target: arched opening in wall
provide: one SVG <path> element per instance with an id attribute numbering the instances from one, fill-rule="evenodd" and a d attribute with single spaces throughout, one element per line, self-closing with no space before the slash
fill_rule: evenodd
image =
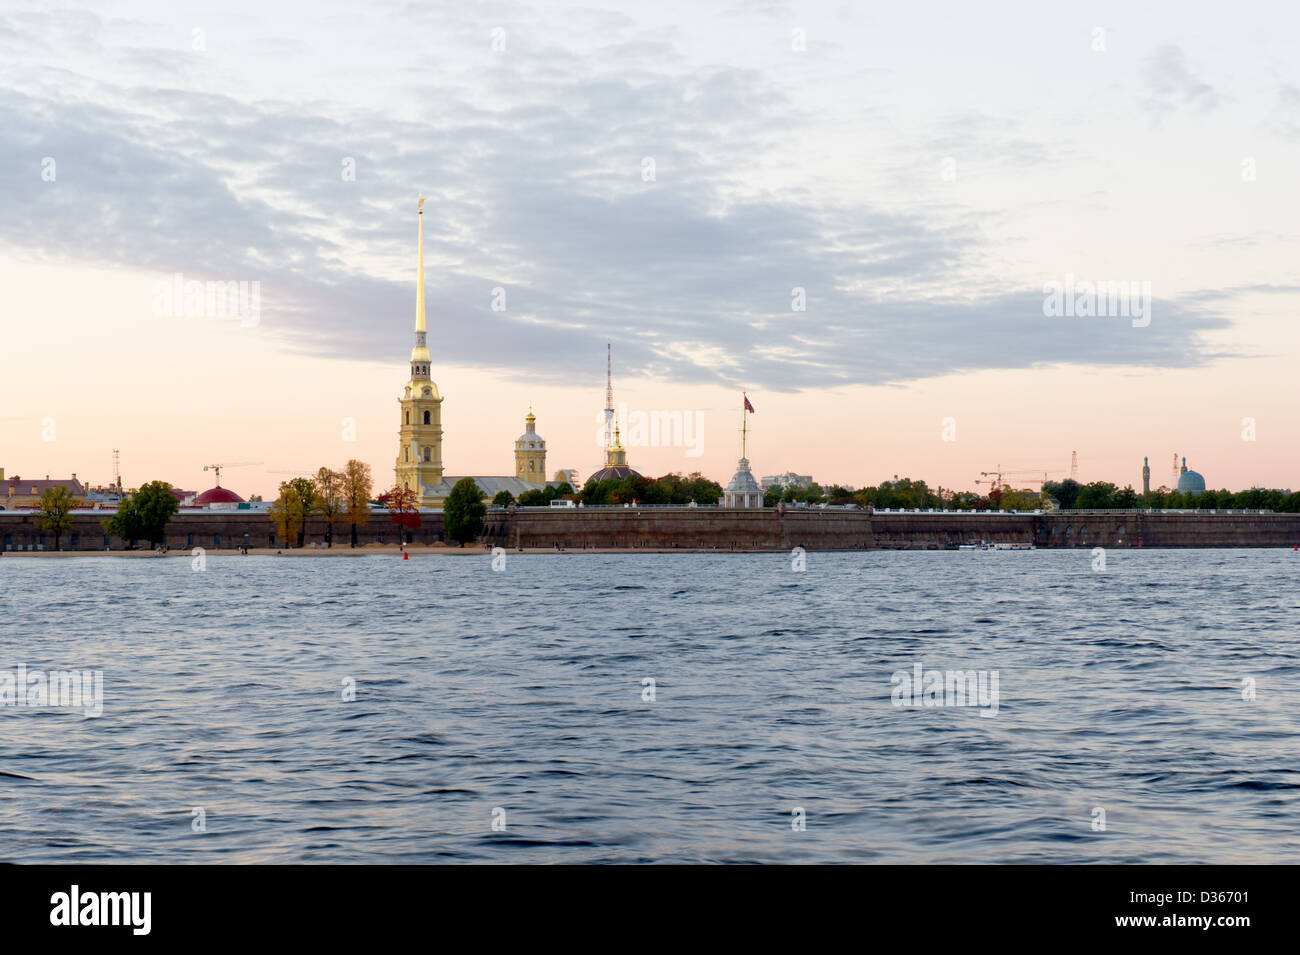
<path id="1" fill-rule="evenodd" d="M 410 425 L 410 418 L 409 411 L 406 411 L 404 415 L 404 422 L 406 425 Z"/>
<path id="2" fill-rule="evenodd" d="M 427 426 L 431 424 L 431 412 L 427 410 L 423 414 L 423 424 Z"/>
<path id="3" fill-rule="evenodd" d="M 423 449 L 423 459 L 425 463 L 431 462 L 431 450 L 428 446 Z"/>

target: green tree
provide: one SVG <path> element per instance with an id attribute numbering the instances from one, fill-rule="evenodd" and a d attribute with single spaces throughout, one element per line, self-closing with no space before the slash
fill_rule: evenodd
<path id="1" fill-rule="evenodd" d="M 300 510 L 297 538 L 297 545 L 300 549 L 305 546 L 305 540 L 307 520 L 317 507 L 317 488 L 313 479 L 305 477 L 297 477 L 281 484 L 282 497 L 286 487 L 292 488 L 296 492 L 295 501 Z"/>
<path id="2" fill-rule="evenodd" d="M 519 507 L 539 507 L 548 506 L 551 499 L 547 494 L 545 490 L 535 488 L 521 494 L 517 502 Z"/>
<path id="3" fill-rule="evenodd" d="M 56 486 L 46 490 L 40 497 L 38 505 L 38 515 L 35 520 L 35 524 L 38 529 L 55 534 L 55 550 L 61 550 L 61 538 L 64 533 L 71 530 L 73 523 L 71 512 L 79 503 L 65 487 Z"/>
<path id="4" fill-rule="evenodd" d="M 462 543 L 475 539 L 482 530 L 486 507 L 483 501 L 484 494 L 472 478 L 466 477 L 456 483 L 444 503 L 444 531 L 447 537 Z"/>
<path id="5" fill-rule="evenodd" d="M 1057 501 L 1061 509 L 1066 510 L 1073 509 L 1082 490 L 1082 485 L 1077 481 L 1068 478 L 1059 482 L 1051 481 L 1043 483 L 1043 492 Z"/>
<path id="6" fill-rule="evenodd" d="M 723 494 L 723 487 L 717 482 L 704 477 L 698 472 L 692 472 L 682 485 L 687 491 L 688 499 L 685 503 L 693 502 L 699 505 L 716 505 Z"/>
<path id="7" fill-rule="evenodd" d="M 506 507 L 515 502 L 515 499 L 511 492 L 503 489 L 494 496 L 492 503 L 495 506 Z"/>
<path id="8" fill-rule="evenodd" d="M 1000 499 L 1001 509 L 1011 511 L 1029 511 L 1041 509 L 1041 494 L 1029 489 L 1004 489 Z"/>
<path id="9" fill-rule="evenodd" d="M 103 522 L 104 529 L 127 542 L 143 539 L 156 546 L 164 542 L 166 527 L 179 508 L 179 504 L 168 483 L 160 481 L 154 481 L 145 484 L 121 502 L 114 516 Z"/>
<path id="10" fill-rule="evenodd" d="M 1081 488 L 1074 504 L 1075 509 L 1105 509 L 1115 507 L 1116 485 L 1111 482 L 1089 482 Z"/>

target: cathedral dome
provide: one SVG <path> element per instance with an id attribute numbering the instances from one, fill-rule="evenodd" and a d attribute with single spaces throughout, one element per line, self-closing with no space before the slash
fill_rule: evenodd
<path id="1" fill-rule="evenodd" d="M 742 458 L 738 463 L 738 468 L 726 490 L 732 492 L 738 492 L 761 491 L 761 487 L 753 476 L 748 459 Z"/>
<path id="2" fill-rule="evenodd" d="M 600 469 L 591 475 L 588 480 L 596 482 L 607 479 L 621 480 L 631 477 L 641 477 L 640 473 L 626 465 L 610 465 Z"/>
<path id="3" fill-rule="evenodd" d="M 1178 480 L 1177 491 L 1184 493 L 1199 493 L 1206 490 L 1206 484 L 1202 475 L 1193 470 L 1182 472 Z"/>
<path id="4" fill-rule="evenodd" d="M 626 448 L 622 445 L 619 428 L 615 425 L 613 441 L 606 449 L 605 466 L 590 476 L 589 481 L 599 481 L 607 479 L 623 480 L 629 477 L 641 477 L 640 473 L 631 468 L 627 462 Z"/>
<path id="5" fill-rule="evenodd" d="M 228 489 L 217 486 L 198 495 L 195 499 L 196 506 L 204 506 L 216 504 L 242 503 L 244 499 Z"/>

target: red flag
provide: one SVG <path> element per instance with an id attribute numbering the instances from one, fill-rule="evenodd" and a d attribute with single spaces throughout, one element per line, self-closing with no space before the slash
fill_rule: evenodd
<path id="1" fill-rule="evenodd" d="M 743 396 L 744 404 L 744 410 L 750 413 L 754 413 L 755 409 L 754 408 L 747 397 L 748 396 Z"/>

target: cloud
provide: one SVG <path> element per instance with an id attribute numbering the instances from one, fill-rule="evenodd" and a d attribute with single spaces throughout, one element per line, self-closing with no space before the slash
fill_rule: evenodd
<path id="1" fill-rule="evenodd" d="M 765 188 L 747 173 L 801 122 L 782 88 L 758 71 L 687 66 L 674 52 L 670 31 L 642 32 L 627 20 L 600 15 L 597 42 L 510 33 L 511 55 L 490 61 L 483 21 L 444 22 L 444 43 L 474 43 L 466 65 L 441 64 L 436 79 L 414 78 L 395 63 L 387 97 L 364 111 L 323 99 L 257 98 L 178 85 L 169 54 L 136 44 L 129 81 L 95 73 L 95 56 L 77 70 L 31 67 L 0 88 L 0 188 L 10 200 L 0 223 L 0 244 L 26 255 L 204 279 L 261 281 L 264 333 L 293 351 L 403 364 L 414 310 L 414 195 L 425 193 L 428 306 L 436 363 L 510 369 L 513 377 L 560 382 L 599 375 L 604 340 L 613 337 L 623 372 L 778 389 L 900 382 L 958 371 L 1061 363 L 1185 367 L 1213 359 L 1201 336 L 1228 323 L 1204 305 L 1159 300 L 1151 327 L 1134 330 L 1122 321 L 1044 319 L 1039 275 L 993 283 L 981 270 L 984 244 L 977 228 L 842 200 L 814 191 Z M 40 24 L 0 20 L 0 37 L 27 32 Z M 58 161 L 56 182 L 40 181 L 40 161 L 47 155 Z M 506 289 L 506 311 L 491 310 L 494 288 Z M 356 160 L 356 182 L 340 176 L 344 158 Z M 807 311 L 792 311 L 795 288 L 806 290 Z M 1175 100 L 1203 103 L 1183 82 Z M 101 56 L 116 63 L 130 54 L 120 47 Z M 158 71 L 156 82 L 139 82 L 137 72 Z M 564 28 L 584 37 L 580 16 Z M 654 159 L 654 179 L 643 177 L 645 159 Z"/>
<path id="2" fill-rule="evenodd" d="M 1293 142 L 1300 138 L 1300 88 L 1289 84 L 1284 84 L 1278 87 L 1276 103 L 1265 121 L 1265 128 L 1282 139 Z"/>
<path id="3" fill-rule="evenodd" d="M 1158 125 L 1167 115 L 1184 109 L 1204 113 L 1218 108 L 1223 98 L 1219 91 L 1190 71 L 1184 51 L 1176 45 L 1165 45 L 1154 50 L 1143 63 L 1142 76 L 1145 85 L 1143 106 L 1151 116 L 1153 124 Z"/>

